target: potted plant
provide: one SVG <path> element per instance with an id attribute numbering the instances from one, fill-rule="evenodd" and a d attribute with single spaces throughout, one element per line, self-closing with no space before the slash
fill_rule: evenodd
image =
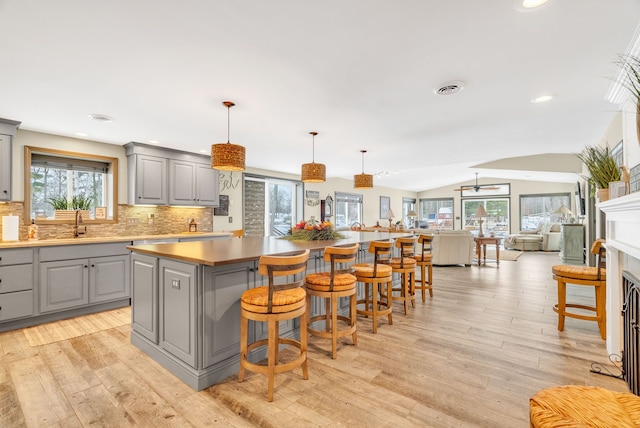
<path id="1" fill-rule="evenodd" d="M 583 177 L 598 189 L 598 197 L 600 201 L 605 201 L 609 199 L 608 191 L 610 182 L 620 181 L 621 177 L 621 172 L 608 146 L 588 146 L 580 153 L 576 155 L 583 163 L 589 173 L 589 177 Z"/>
<path id="2" fill-rule="evenodd" d="M 75 211 L 80 209 L 81 213 L 80 213 L 84 220 L 88 220 L 90 215 L 90 211 L 92 201 L 89 197 L 80 195 L 72 196 L 71 205 L 71 209 Z"/>
<path id="3" fill-rule="evenodd" d="M 91 199 L 84 196 L 73 196 L 71 200 L 69 200 L 65 197 L 55 197 L 49 198 L 48 202 L 54 209 L 54 217 L 58 220 L 75 220 L 75 211 L 80 210 L 84 219 L 89 219 L 91 203 Z"/>

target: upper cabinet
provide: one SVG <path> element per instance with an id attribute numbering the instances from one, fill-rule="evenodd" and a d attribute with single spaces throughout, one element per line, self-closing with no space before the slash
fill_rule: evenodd
<path id="1" fill-rule="evenodd" d="M 127 143 L 125 148 L 128 161 L 129 199 L 129 204 L 177 205 L 210 206 L 217 207 L 219 203 L 219 175 L 218 171 L 210 167 L 209 157 L 137 143 Z"/>
<path id="2" fill-rule="evenodd" d="M 12 156 L 12 138 L 17 134 L 17 129 L 21 122 L 13 121 L 0 118 L 0 201 L 11 201 Z"/>

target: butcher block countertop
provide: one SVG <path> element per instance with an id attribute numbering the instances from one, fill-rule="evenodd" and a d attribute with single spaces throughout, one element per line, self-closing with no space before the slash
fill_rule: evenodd
<path id="1" fill-rule="evenodd" d="M 231 232 L 184 232 L 175 234 L 115 236 L 103 237 L 85 237 L 62 239 L 54 239 L 27 241 L 10 241 L 0 242 L 0 249 L 9 248 L 23 248 L 66 245 L 91 244 L 134 241 L 156 240 L 182 238 L 209 237 L 231 237 Z"/>
<path id="2" fill-rule="evenodd" d="M 263 255 L 278 255 L 308 249 L 312 251 L 320 251 L 329 246 L 368 242 L 375 240 L 383 240 L 406 235 L 406 233 L 392 233 L 343 231 L 344 239 L 336 240 L 308 241 L 292 241 L 271 237 L 250 237 L 216 240 L 175 243 L 151 244 L 137 245 L 126 247 L 134 252 L 204 265 L 215 266 L 257 260 Z"/>

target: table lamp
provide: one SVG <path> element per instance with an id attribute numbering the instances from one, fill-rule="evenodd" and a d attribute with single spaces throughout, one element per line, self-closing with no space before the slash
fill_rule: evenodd
<path id="1" fill-rule="evenodd" d="M 389 228 L 391 231 L 392 225 L 392 220 L 395 216 L 392 210 L 390 209 L 389 209 L 385 217 L 386 218 L 389 220 Z"/>
<path id="2" fill-rule="evenodd" d="M 417 213 L 413 210 L 410 210 L 407 215 L 407 218 L 411 219 L 412 224 L 411 227 L 415 227 L 415 220 L 413 220 L 417 217 Z"/>
<path id="3" fill-rule="evenodd" d="M 478 205 L 475 215 L 476 218 L 478 218 L 479 226 L 479 230 L 478 237 L 484 237 L 484 235 L 482 227 L 483 221 L 482 217 L 487 217 L 488 214 L 483 205 Z"/>
<path id="4" fill-rule="evenodd" d="M 563 224 L 564 222 L 565 224 L 567 220 L 567 216 L 571 216 L 573 214 L 572 213 L 568 208 L 563 205 L 564 206 L 559 207 L 554 213 L 555 214 L 561 216 Z"/>

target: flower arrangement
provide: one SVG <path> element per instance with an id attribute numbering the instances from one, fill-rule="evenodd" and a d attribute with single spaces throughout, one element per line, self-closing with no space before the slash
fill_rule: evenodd
<path id="1" fill-rule="evenodd" d="M 307 221 L 303 220 L 290 229 L 290 234 L 283 237 L 283 239 L 304 241 L 321 240 L 335 240 L 344 238 L 343 235 L 336 231 L 332 223 L 328 221 L 318 222 L 313 220 Z"/>

